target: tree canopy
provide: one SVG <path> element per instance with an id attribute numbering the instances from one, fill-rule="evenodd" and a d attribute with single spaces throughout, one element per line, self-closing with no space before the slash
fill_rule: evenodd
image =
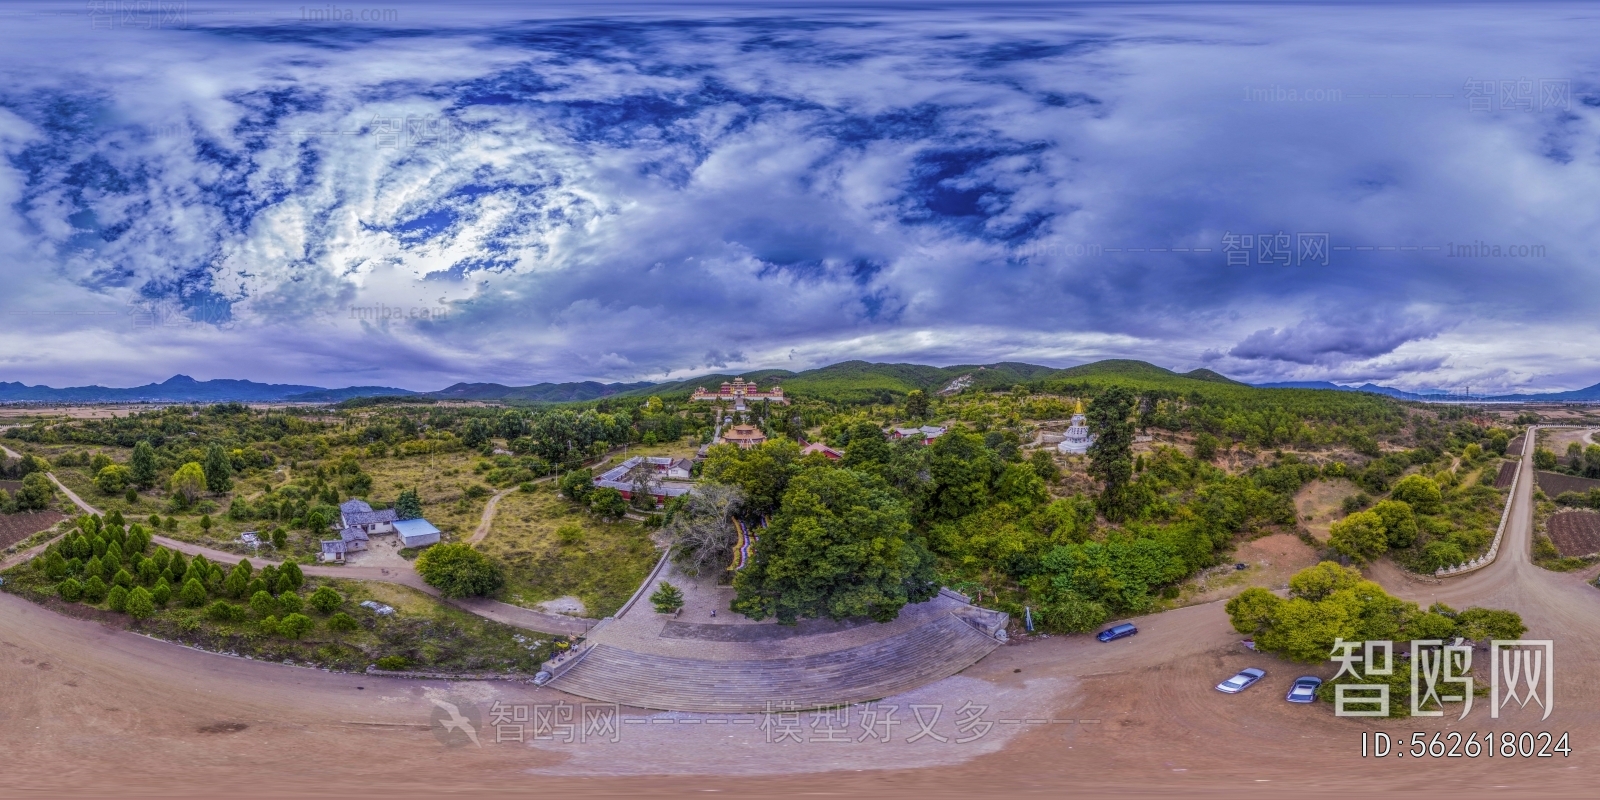
<path id="1" fill-rule="evenodd" d="M 456 598 L 488 595 L 498 590 L 504 582 L 500 567 L 481 553 L 464 543 L 441 543 L 428 548 L 417 558 L 415 565 L 418 572 L 428 584 L 438 589 L 445 597 Z"/>

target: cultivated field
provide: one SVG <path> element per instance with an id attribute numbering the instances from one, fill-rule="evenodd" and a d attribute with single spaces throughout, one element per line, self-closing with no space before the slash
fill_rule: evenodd
<path id="1" fill-rule="evenodd" d="M 1517 463 L 1513 461 L 1501 462 L 1493 488 L 1500 489 L 1505 489 L 1510 487 L 1514 479 L 1516 473 Z"/>
<path id="2" fill-rule="evenodd" d="M 1600 552 L 1600 513 L 1588 510 L 1572 510 L 1557 513 L 1550 516 L 1546 522 L 1548 534 L 1562 557 L 1583 557 Z"/>
<path id="3" fill-rule="evenodd" d="M 633 593 L 659 557 L 648 533 L 639 524 L 629 521 L 605 522 L 560 496 L 552 484 L 538 484 L 533 492 L 514 491 L 501 497 L 489 535 L 477 546 L 505 567 L 506 585 L 497 600 L 530 608 L 559 597 L 576 596 L 584 605 L 584 616 L 603 617 L 615 612 Z"/>
<path id="4" fill-rule="evenodd" d="M 40 511 L 9 514 L 0 514 L 0 550 L 23 540 L 35 533 L 49 528 L 67 516 L 55 511 Z"/>
<path id="5" fill-rule="evenodd" d="M 1544 491 L 1546 495 L 1553 499 L 1568 491 L 1583 493 L 1595 488 L 1600 488 L 1600 480 L 1589 479 L 1557 473 L 1544 471 L 1536 471 L 1538 487 Z"/>

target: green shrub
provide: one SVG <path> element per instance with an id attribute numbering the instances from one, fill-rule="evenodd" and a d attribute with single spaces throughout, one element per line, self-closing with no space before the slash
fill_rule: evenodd
<path id="1" fill-rule="evenodd" d="M 659 613 L 675 613 L 684 606 L 684 597 L 681 590 L 668 582 L 663 581 L 658 588 L 649 598 L 655 609 Z"/>
<path id="2" fill-rule="evenodd" d="M 417 571 L 429 585 L 439 589 L 445 597 L 454 598 L 488 595 L 499 589 L 504 582 L 500 567 L 469 545 L 462 543 L 450 543 L 431 546 L 415 561 Z"/>
<path id="3" fill-rule="evenodd" d="M 328 586 L 321 586 L 313 592 L 309 599 L 309 604 L 311 608 L 324 615 L 334 612 L 342 604 L 343 599 L 338 592 Z"/>
<path id="4" fill-rule="evenodd" d="M 361 627 L 356 620 L 348 614 L 344 612 L 339 612 L 333 614 L 328 620 L 327 625 L 330 630 L 345 632 L 357 630 Z"/>
<path id="5" fill-rule="evenodd" d="M 113 611 L 120 612 L 126 611 L 127 605 L 127 601 L 129 594 L 127 589 L 122 585 L 113 585 L 107 595 L 107 600 L 108 608 Z"/>
<path id="6" fill-rule="evenodd" d="M 128 595 L 126 602 L 126 612 L 136 620 L 140 620 L 150 617 L 155 613 L 156 607 L 152 594 L 142 586 L 133 589 Z"/>
<path id="7" fill-rule="evenodd" d="M 277 598 L 278 608 L 286 614 L 297 614 L 303 611 L 304 607 L 304 601 L 295 591 L 286 591 Z"/>
<path id="8" fill-rule="evenodd" d="M 196 578 L 189 578 L 179 593 L 179 600 L 185 607 L 198 608 L 205 604 L 208 596 L 204 585 Z"/>
<path id="9" fill-rule="evenodd" d="M 270 593 L 260 590 L 251 595 L 249 602 L 251 610 L 259 617 L 263 618 L 275 615 L 278 609 L 277 603 Z"/>
<path id="10" fill-rule="evenodd" d="M 83 600 L 89 603 L 97 604 L 106 599 L 108 589 L 100 575 L 91 575 L 83 585 Z"/>
<path id="11" fill-rule="evenodd" d="M 301 613 L 290 613 L 278 622 L 278 633 L 286 638 L 299 639 L 315 625 L 310 618 Z"/>
<path id="12" fill-rule="evenodd" d="M 236 622 L 243 621 L 246 617 L 245 609 L 240 606 L 230 603 L 224 600 L 216 600 L 206 608 L 206 615 L 214 621 L 223 622 Z"/>
<path id="13" fill-rule="evenodd" d="M 163 607 L 171 600 L 172 594 L 170 586 L 165 577 L 160 577 L 151 591 L 151 596 L 154 603 L 159 607 Z"/>
<path id="14" fill-rule="evenodd" d="M 65 600 L 69 602 L 76 602 L 83 598 L 84 588 L 82 584 L 74 578 L 68 578 L 58 586 L 58 593 Z"/>
<path id="15" fill-rule="evenodd" d="M 397 655 L 390 655 L 379 658 L 376 663 L 378 669 L 389 671 L 401 671 L 405 670 L 410 666 L 410 662 L 407 658 Z"/>

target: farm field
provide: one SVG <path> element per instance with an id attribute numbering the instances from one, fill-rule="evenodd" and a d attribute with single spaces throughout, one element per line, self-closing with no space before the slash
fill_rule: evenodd
<path id="1" fill-rule="evenodd" d="M 1588 510 L 1572 510 L 1551 514 L 1546 521 L 1548 534 L 1562 557 L 1583 557 L 1600 552 L 1600 513 Z"/>
<path id="2" fill-rule="evenodd" d="M 504 567 L 506 582 L 497 599 L 516 605 L 532 608 L 558 598 L 576 596 L 584 606 L 583 616 L 604 617 L 616 611 L 634 592 L 660 556 L 647 532 L 640 524 L 630 521 L 606 522 L 560 496 L 552 484 L 537 484 L 533 492 L 514 491 L 501 497 L 490 532 L 477 547 Z"/>
<path id="3" fill-rule="evenodd" d="M 1536 471 L 1537 485 L 1548 497 L 1555 498 L 1566 492 L 1573 492 L 1584 493 L 1595 488 L 1600 488 L 1600 480 L 1588 479 L 1559 473 L 1543 471 Z"/>
<path id="4" fill-rule="evenodd" d="M 66 515 L 56 511 L 39 511 L 8 514 L 0 514 L 0 550 L 24 540 L 35 533 L 45 530 L 66 518 Z"/>

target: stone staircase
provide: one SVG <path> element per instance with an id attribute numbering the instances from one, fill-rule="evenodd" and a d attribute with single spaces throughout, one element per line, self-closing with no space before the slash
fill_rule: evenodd
<path id="1" fill-rule="evenodd" d="M 551 688 L 594 700 L 645 709 L 714 713 L 756 713 L 779 710 L 803 710 L 875 700 L 910 690 L 963 671 L 999 646 L 999 640 L 981 630 L 988 627 L 948 612 L 910 630 L 869 643 L 826 653 L 771 659 L 704 660 L 635 652 L 610 644 L 593 644 L 588 653 L 550 683 Z"/>

